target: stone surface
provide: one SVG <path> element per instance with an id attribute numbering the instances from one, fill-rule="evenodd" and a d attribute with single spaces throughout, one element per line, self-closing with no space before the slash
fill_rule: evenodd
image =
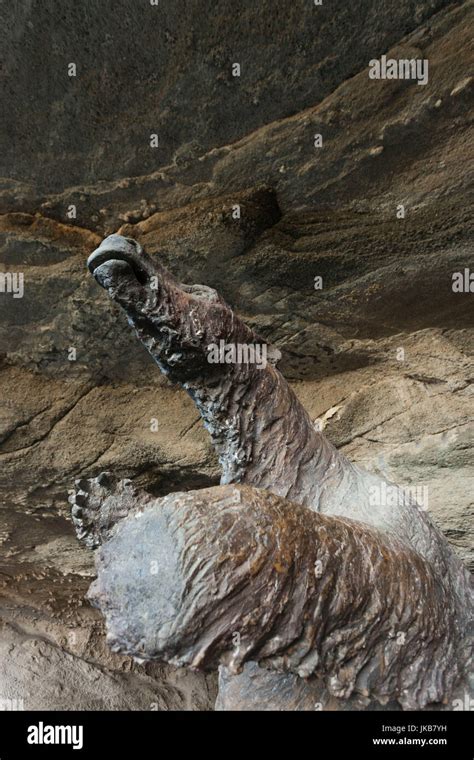
<path id="1" fill-rule="evenodd" d="M 119 669 L 116 662 L 110 667 L 89 660 L 82 655 L 76 655 L 64 648 L 25 632 L 4 626 L 1 632 L 0 654 L 1 658 L 0 675 L 2 686 L 2 699 L 16 701 L 26 710 L 119 710 L 206 710 L 213 701 L 213 688 L 208 691 L 202 678 L 184 671 L 167 668 L 135 668 L 125 661 Z"/>
<path id="2" fill-rule="evenodd" d="M 278 4 L 263 0 L 256 13 L 252 0 L 244 0 L 237 9 L 232 0 L 216 0 L 211 11 L 202 0 L 162 0 L 154 7 L 148 0 L 138 5 L 131 0 L 105 0 L 99 5 L 93 0 L 64 0 L 60 8 L 33 0 L 20 6 L 2 3 L 1 19 L 7 35 L 3 81 L 10 108 L 3 114 L 6 122 L 5 139 L 0 151 L 7 168 L 4 176 L 36 185 L 47 192 L 82 183 L 110 179 L 119 180 L 153 171 L 172 162 L 187 168 L 203 153 L 241 137 L 263 125 L 298 112 L 329 95 L 340 83 L 368 65 L 367 50 L 375 57 L 449 3 L 445 0 L 388 0 L 382 11 L 376 0 L 361 0 L 357 7 L 340 0 L 319 8 L 304 0 Z M 158 151 L 150 150 L 149 135 L 156 132 L 160 139 Z M 232 63 L 241 63 L 241 78 L 232 76 Z M 78 76 L 68 77 L 68 64 L 75 62 Z"/>

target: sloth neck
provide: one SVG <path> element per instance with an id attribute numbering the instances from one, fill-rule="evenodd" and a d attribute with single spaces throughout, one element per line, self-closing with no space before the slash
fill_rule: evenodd
<path id="1" fill-rule="evenodd" d="M 314 427 L 308 415 L 283 377 L 271 364 L 258 370 L 255 366 L 239 365 L 228 367 L 211 381 L 202 379 L 183 385 L 197 406 L 217 452 L 222 469 L 221 484 L 234 483 L 245 483 L 266 489 L 318 511 L 321 494 L 321 484 L 326 478 L 328 470 L 339 456 L 334 448 Z"/>

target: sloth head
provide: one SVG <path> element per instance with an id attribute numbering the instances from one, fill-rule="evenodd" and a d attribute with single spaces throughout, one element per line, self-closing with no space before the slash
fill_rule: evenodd
<path id="1" fill-rule="evenodd" d="M 208 363 L 209 347 L 223 341 L 234 344 L 265 343 L 249 328 L 235 316 L 230 308 L 214 289 L 200 285 L 185 285 L 177 281 L 156 258 L 148 255 L 137 241 L 114 233 L 103 240 L 100 246 L 89 256 L 87 265 L 94 278 L 125 311 L 130 323 L 163 372 L 174 380 L 185 382 L 202 375 L 218 374 L 228 370 L 219 365 Z M 236 371 L 253 371 L 241 366 Z"/>

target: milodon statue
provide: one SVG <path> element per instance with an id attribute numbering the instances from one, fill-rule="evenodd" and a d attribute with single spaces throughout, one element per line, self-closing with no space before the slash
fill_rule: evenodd
<path id="1" fill-rule="evenodd" d="M 78 482 L 71 498 L 73 518 L 80 538 L 95 548 L 98 575 L 88 594 L 106 617 L 109 646 L 142 659 L 160 660 L 196 669 L 220 669 L 217 709 L 278 710 L 408 709 L 453 709 L 454 702 L 469 692 L 474 596 L 471 576 L 427 515 L 403 490 L 354 465 L 319 432 L 277 368 L 279 353 L 268 345 L 267 362 L 210 362 L 209 346 L 263 344 L 211 287 L 181 284 L 134 240 L 111 234 L 88 258 L 88 267 L 96 280 L 126 313 L 128 321 L 163 373 L 183 387 L 195 402 L 217 452 L 222 469 L 221 486 L 156 498 L 109 474 Z M 396 489 L 396 499 L 374 498 L 388 489 Z"/>

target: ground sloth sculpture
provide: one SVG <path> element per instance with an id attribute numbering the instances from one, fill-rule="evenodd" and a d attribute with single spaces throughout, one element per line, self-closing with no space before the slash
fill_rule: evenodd
<path id="1" fill-rule="evenodd" d="M 264 367 L 249 363 L 209 363 L 208 346 L 263 343 L 234 313 L 212 288 L 182 285 L 134 240 L 111 234 L 89 258 L 88 266 L 97 281 L 126 312 L 128 320 L 162 371 L 191 395 L 211 436 L 222 467 L 221 486 L 156 498 L 108 475 L 78 482 L 71 500 L 78 535 L 96 550 L 98 576 L 88 595 L 105 615 L 110 647 L 143 659 L 158 659 L 192 668 L 221 669 L 217 709 L 380 709 L 380 704 L 399 709 L 451 708 L 455 698 L 468 692 L 473 594 L 471 577 L 424 511 L 399 489 L 395 507 L 373 497 L 386 481 L 353 465 L 319 433 L 275 365 L 277 354 L 269 349 L 270 360 Z"/>

